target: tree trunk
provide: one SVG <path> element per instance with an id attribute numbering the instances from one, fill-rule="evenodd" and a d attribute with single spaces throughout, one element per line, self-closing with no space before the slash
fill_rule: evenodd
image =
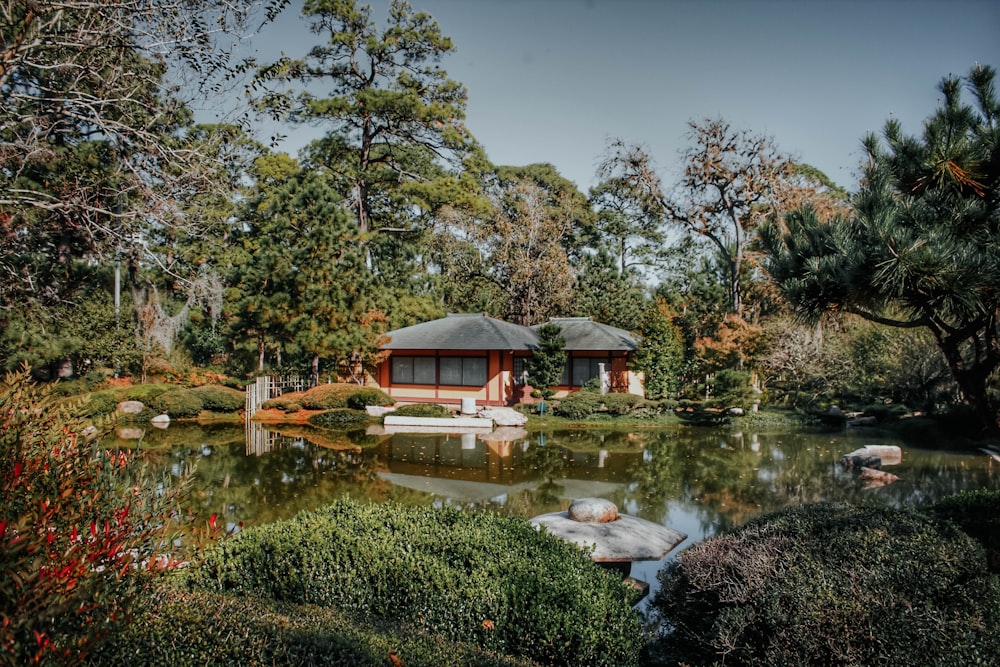
<path id="1" fill-rule="evenodd" d="M 1000 350 L 994 337 L 985 334 L 987 341 L 977 347 L 987 351 L 972 363 L 967 362 L 961 351 L 962 343 L 971 338 L 975 346 L 979 342 L 978 335 L 974 334 L 966 338 L 949 337 L 932 328 L 933 333 L 964 398 L 969 405 L 980 424 L 983 435 L 1000 435 L 1000 405 L 991 399 L 989 389 L 989 379 L 1000 366 Z"/>

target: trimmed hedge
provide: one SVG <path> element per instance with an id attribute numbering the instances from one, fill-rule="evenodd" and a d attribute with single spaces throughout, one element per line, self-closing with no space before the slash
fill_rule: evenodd
<path id="1" fill-rule="evenodd" d="M 980 543 L 986 551 L 988 565 L 992 573 L 1000 574 L 1000 490 L 984 490 L 966 491 L 945 498 L 923 511 L 933 516 L 953 521 L 967 534 Z"/>
<path id="2" fill-rule="evenodd" d="M 202 409 L 214 412 L 223 412 L 227 413 L 238 412 L 246 408 L 246 396 L 245 392 L 217 385 L 204 385 L 189 390 L 199 398 L 202 404 Z"/>
<path id="3" fill-rule="evenodd" d="M 447 408 L 441 405 L 432 403 L 416 403 L 402 406 L 394 410 L 391 414 L 398 416 L 441 418 L 452 417 L 451 411 Z"/>
<path id="4" fill-rule="evenodd" d="M 249 529 L 213 547 L 187 575 L 192 587 L 242 596 L 331 607 L 353 616 L 392 623 L 410 622 L 417 630 L 500 653 L 517 655 L 554 665 L 635 665 L 644 641 L 638 618 L 631 608 L 632 595 L 617 576 L 594 565 L 584 551 L 536 529 L 522 519 L 448 508 L 412 507 L 393 504 L 366 505 L 344 499 L 319 511 L 302 513 L 294 519 Z"/>
<path id="5" fill-rule="evenodd" d="M 166 414 L 173 418 L 185 418 L 197 416 L 203 408 L 202 398 L 191 389 L 183 388 L 176 388 L 161 394 L 152 399 L 149 404 L 155 411 Z"/>
<path id="6" fill-rule="evenodd" d="M 329 410 L 309 417 L 308 422 L 319 427 L 340 429 L 359 425 L 367 422 L 369 418 L 366 413 L 346 408 Z"/>
<path id="7" fill-rule="evenodd" d="M 623 393 L 609 393 L 602 396 L 604 406 L 609 414 L 617 416 L 622 416 L 630 414 L 643 402 L 643 398 L 635 394 Z"/>
<path id="8" fill-rule="evenodd" d="M 395 399 L 376 387 L 362 387 L 347 397 L 347 407 L 357 410 L 363 410 L 368 406 L 389 406 L 395 404 Z"/>
<path id="9" fill-rule="evenodd" d="M 734 532 L 714 537 L 687 549 L 660 573 L 661 588 L 651 603 L 663 632 L 653 646 L 654 664 L 740 664 L 905 665 L 982 664 L 987 657 L 1000 655 L 1000 582 L 987 570 L 982 548 L 951 523 L 937 521 L 915 510 L 835 504 L 815 504 L 796 507 L 755 519 Z"/>
<path id="10" fill-rule="evenodd" d="M 535 662 L 496 654 L 476 647 L 421 634 L 405 624 L 381 627 L 364 618 L 352 618 L 328 607 L 282 603 L 250 597 L 207 592 L 186 592 L 162 585 L 126 630 L 105 643 L 90 661 L 91 665 L 143 667 L 200 667 L 204 665 L 260 666 L 291 665 L 382 667 L 392 665 L 390 653 L 408 667 L 531 667 Z"/>
<path id="11" fill-rule="evenodd" d="M 595 392 L 582 390 L 570 394 L 566 397 L 560 400 L 557 406 L 552 410 L 556 415 L 572 419 L 585 419 L 600 410 L 603 403 L 603 396 Z"/>
<path id="12" fill-rule="evenodd" d="M 349 397 L 360 389 L 359 385 L 342 383 L 334 384 L 319 385 L 310 389 L 302 394 L 299 400 L 303 407 L 310 410 L 325 410 L 348 407 L 347 401 Z"/>

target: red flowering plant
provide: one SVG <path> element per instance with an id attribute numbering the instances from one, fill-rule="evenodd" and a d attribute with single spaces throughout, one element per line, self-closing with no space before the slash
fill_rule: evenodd
<path id="1" fill-rule="evenodd" d="M 93 434 L 88 438 L 74 415 L 74 406 L 59 402 L 30 380 L 27 370 L 6 375 L 0 387 L 0 664 L 65 664 L 85 657 L 128 618 L 130 611 L 151 583 L 154 574 L 176 565 L 177 554 L 171 556 L 173 519 L 177 515 L 177 488 L 149 478 L 125 451 L 101 451 Z"/>

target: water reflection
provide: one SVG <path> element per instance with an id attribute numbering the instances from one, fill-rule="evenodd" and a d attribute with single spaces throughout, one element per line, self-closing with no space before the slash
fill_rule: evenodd
<path id="1" fill-rule="evenodd" d="M 449 504 L 527 517 L 565 508 L 574 497 L 595 496 L 611 499 L 624 511 L 687 533 L 690 543 L 742 523 L 760 513 L 807 502 L 832 500 L 920 506 L 965 489 L 1000 488 L 1000 463 L 979 452 L 949 453 L 908 448 L 889 436 L 875 432 L 827 433 L 780 431 L 752 433 L 712 428 L 685 428 L 628 432 L 608 430 L 549 431 L 499 430 L 491 434 L 392 434 L 376 429 L 336 432 L 300 427 L 277 428 L 173 424 L 167 430 L 145 429 L 117 434 L 106 446 L 138 448 L 151 465 L 175 475 L 194 469 L 191 498 L 195 510 L 206 518 L 215 512 L 230 525 L 264 523 L 315 508 L 343 495 L 379 502 L 390 500 L 413 504 Z M 837 465 L 842 455 L 867 444 L 903 445 L 903 460 L 887 469 L 900 477 L 898 483 L 867 489 L 856 473 Z"/>

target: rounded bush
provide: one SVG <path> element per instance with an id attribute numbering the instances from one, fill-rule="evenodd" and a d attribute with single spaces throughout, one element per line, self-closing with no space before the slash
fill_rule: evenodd
<path id="1" fill-rule="evenodd" d="M 382 667 L 392 665 L 390 654 L 394 654 L 408 667 L 529 667 L 535 663 L 495 654 L 478 648 L 413 632 L 403 623 L 393 627 L 375 626 L 369 619 L 351 617 L 329 607 L 275 602 L 271 600 L 203 591 L 186 592 L 164 585 L 157 587 L 128 628 L 103 644 L 88 664 L 105 665 L 200 667 L 207 665 L 308 665 L 338 667 Z"/>
<path id="2" fill-rule="evenodd" d="M 610 393 L 602 396 L 602 403 L 610 415 L 621 416 L 632 413 L 644 400 L 638 395 L 626 393 Z"/>
<path id="3" fill-rule="evenodd" d="M 367 422 L 368 418 L 367 414 L 362 412 L 346 408 L 330 410 L 311 416 L 308 421 L 313 425 L 326 428 L 346 428 Z"/>
<path id="4" fill-rule="evenodd" d="M 734 532 L 711 538 L 686 550 L 660 573 L 661 588 L 650 605 L 663 631 L 652 648 L 656 664 L 746 664 L 900 665 L 977 664 L 981 656 L 1000 655 L 1000 583 L 987 571 L 982 548 L 952 524 L 933 519 L 916 511 L 841 504 L 815 504 L 796 507 L 755 519 Z"/>
<path id="5" fill-rule="evenodd" d="M 166 414 L 173 418 L 184 418 L 197 416 L 203 408 L 201 398 L 193 390 L 185 388 L 177 388 L 156 396 L 150 403 L 155 411 Z"/>
<path id="6" fill-rule="evenodd" d="M 993 573 L 1000 574 L 1000 490 L 982 489 L 974 491 L 966 491 L 944 498 L 924 511 L 930 515 L 955 522 L 963 531 L 981 544 L 986 551 L 988 566 Z"/>
<path id="7" fill-rule="evenodd" d="M 643 640 L 639 621 L 631 606 L 631 595 L 618 576 L 595 565 L 584 551 L 538 530 L 522 519 L 446 508 L 402 506 L 396 504 L 368 505 L 342 500 L 315 512 L 300 513 L 295 519 L 249 529 L 214 546 L 188 574 L 192 587 L 269 600 L 300 602 L 334 608 L 352 616 L 392 623 L 406 621 L 416 630 L 501 653 L 526 657 L 551 665 L 636 665 Z"/>
<path id="8" fill-rule="evenodd" d="M 347 402 L 348 397 L 359 389 L 358 385 L 354 384 L 339 383 L 320 385 L 312 388 L 302 394 L 299 399 L 304 408 L 311 410 L 325 410 L 348 407 Z"/>
<path id="9" fill-rule="evenodd" d="M 451 411 L 442 405 L 430 403 L 420 403 L 418 404 L 411 404 L 402 406 L 393 411 L 391 414 L 399 416 L 441 418 L 451 417 Z"/>
<path id="10" fill-rule="evenodd" d="M 244 410 L 246 403 L 246 396 L 244 392 L 218 385 L 204 385 L 190 390 L 200 398 L 204 410 L 229 413 Z"/>
<path id="11" fill-rule="evenodd" d="M 112 413 L 116 410 L 119 400 L 116 396 L 115 392 L 111 390 L 90 393 L 81 405 L 81 412 L 84 416 L 91 417 L 95 417 L 108 415 Z"/>
<path id="12" fill-rule="evenodd" d="M 603 404 L 603 397 L 601 394 L 589 391 L 577 391 L 560 400 L 558 405 L 554 408 L 553 412 L 557 415 L 571 419 L 585 419 L 600 410 Z"/>
<path id="13" fill-rule="evenodd" d="M 347 407 L 358 410 L 363 410 L 368 406 L 387 406 L 395 404 L 395 399 L 376 387 L 364 387 L 357 390 L 347 398 Z"/>

